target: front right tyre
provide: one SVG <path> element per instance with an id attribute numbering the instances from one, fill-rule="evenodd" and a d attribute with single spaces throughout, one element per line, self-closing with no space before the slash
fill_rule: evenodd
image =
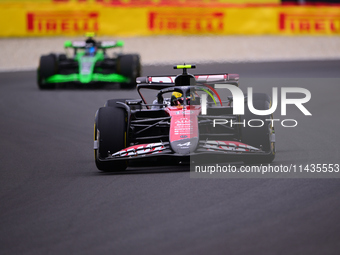
<path id="1" fill-rule="evenodd" d="M 109 155 L 119 151 L 122 149 L 126 148 L 127 140 L 127 135 L 126 133 L 127 129 L 126 112 L 123 108 L 117 107 L 103 107 L 98 110 L 96 114 L 95 120 L 94 131 L 94 140 L 97 141 L 97 147 L 95 150 L 95 162 L 98 169 L 105 172 L 111 172 L 122 171 L 126 169 L 128 161 L 124 160 L 104 161 Z"/>
<path id="2" fill-rule="evenodd" d="M 46 79 L 55 74 L 57 74 L 58 65 L 57 62 L 57 58 L 55 54 L 48 54 L 50 55 L 45 55 L 40 57 L 39 66 L 37 72 L 37 81 L 39 89 L 51 89 L 55 88 L 55 84 L 53 83 L 46 83 Z"/>

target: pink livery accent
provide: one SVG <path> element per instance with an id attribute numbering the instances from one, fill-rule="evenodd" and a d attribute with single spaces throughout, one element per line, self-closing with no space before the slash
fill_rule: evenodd
<path id="1" fill-rule="evenodd" d="M 201 106 L 195 105 L 187 105 L 185 106 L 171 106 L 166 108 L 165 111 L 171 116 L 169 140 L 170 140 L 170 145 L 172 149 L 175 153 L 186 155 L 196 150 L 198 143 L 199 136 L 198 125 L 198 116 L 201 110 Z"/>
<path id="2" fill-rule="evenodd" d="M 126 157 L 142 155 L 159 153 L 165 149 L 165 145 L 164 147 L 163 143 L 152 143 L 150 144 L 145 144 L 135 145 L 124 149 L 111 155 L 113 156 L 111 157 Z"/>

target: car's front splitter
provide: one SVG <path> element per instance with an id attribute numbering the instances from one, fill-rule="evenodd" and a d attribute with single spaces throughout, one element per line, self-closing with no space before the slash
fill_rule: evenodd
<path id="1" fill-rule="evenodd" d="M 207 161 L 207 163 L 215 160 L 220 161 L 231 162 L 248 160 L 253 159 L 259 159 L 268 156 L 272 154 L 272 152 L 266 152 L 262 151 L 256 152 L 229 152 L 207 151 L 199 151 L 193 152 L 189 154 L 180 154 L 172 152 L 169 148 L 165 150 L 157 153 L 151 154 L 137 155 L 122 157 L 114 157 L 110 156 L 105 158 L 98 158 L 98 161 L 109 162 L 107 161 L 134 160 L 147 160 L 153 158 L 171 158 L 171 157 L 185 160 L 186 161 L 203 162 Z"/>

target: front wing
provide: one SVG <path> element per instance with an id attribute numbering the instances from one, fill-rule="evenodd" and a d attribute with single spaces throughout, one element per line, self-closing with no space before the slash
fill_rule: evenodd
<path id="1" fill-rule="evenodd" d="M 114 153 L 105 158 L 98 158 L 99 161 L 134 160 L 145 160 L 153 158 L 164 158 L 171 157 L 184 158 L 192 160 L 200 160 L 209 159 L 209 161 L 213 159 L 218 159 L 226 161 L 241 161 L 245 159 L 259 158 L 268 156 L 272 152 L 266 152 L 259 148 L 258 148 L 238 142 L 232 141 L 200 141 L 197 149 L 193 152 L 189 154 L 183 154 L 175 153 L 170 147 L 169 142 L 163 142 L 147 144 L 135 145 L 124 149 Z M 94 149 L 98 149 L 97 144 L 95 140 Z M 205 155 L 210 157 L 205 158 Z"/>
<path id="2" fill-rule="evenodd" d="M 90 75 L 72 74 L 56 74 L 52 76 L 51 76 L 44 81 L 47 83 L 58 83 L 77 82 L 84 83 L 99 82 L 120 83 L 126 83 L 130 82 L 130 79 L 122 75 L 118 74 L 107 74 L 95 73 Z"/>

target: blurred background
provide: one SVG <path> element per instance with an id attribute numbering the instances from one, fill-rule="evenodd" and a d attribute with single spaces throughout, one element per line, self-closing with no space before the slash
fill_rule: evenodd
<path id="1" fill-rule="evenodd" d="M 115 85 L 109 89 L 79 89 L 39 90 L 37 86 L 37 69 L 40 56 L 53 52 L 62 54 L 65 40 L 85 40 L 85 32 L 95 32 L 98 40 L 122 40 L 126 43 L 122 51 L 141 54 L 144 75 L 179 73 L 171 68 L 173 64 L 198 64 L 194 73 L 239 73 L 241 88 L 254 87 L 254 92 L 271 93 L 273 87 L 295 86 L 309 89 L 313 97 L 307 107 L 313 113 L 312 117 L 305 117 L 298 108 L 288 108 L 289 115 L 281 118 L 278 110 L 274 118 L 296 119 L 300 124 L 294 129 L 275 126 L 277 155 L 273 164 L 277 166 L 339 163 L 340 126 L 339 113 L 340 19 L 340 1 L 285 0 L 15 0 L 0 0 L 0 142 L 0 255 L 31 254 L 194 254 L 258 254 L 265 255 L 280 254 L 299 255 L 340 254 L 340 223 L 339 219 L 340 199 L 339 179 L 315 179 L 312 172 L 309 179 L 260 178 L 256 179 L 191 179 L 187 166 L 130 167 L 127 172 L 107 174 L 97 171 L 93 157 L 93 125 L 95 113 L 108 99 L 139 98 L 136 90 L 124 90 Z"/>
<path id="2" fill-rule="evenodd" d="M 37 66 L 40 55 L 63 51 L 63 43 L 66 39 L 83 40 L 86 31 L 95 32 L 99 40 L 123 39 L 125 43 L 124 52 L 135 52 L 140 54 L 144 65 L 160 64 L 215 62 L 247 62 L 291 60 L 323 60 L 340 58 L 340 0 L 212 0 L 11 0 L 0 0 L 0 44 L 3 54 L 0 63 L 0 71 L 23 70 L 34 70 Z"/>

